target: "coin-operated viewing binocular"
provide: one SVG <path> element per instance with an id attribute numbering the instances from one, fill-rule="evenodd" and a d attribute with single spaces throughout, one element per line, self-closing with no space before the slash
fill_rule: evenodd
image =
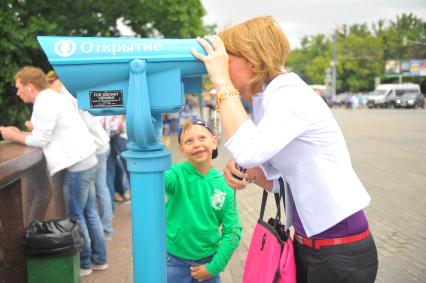
<path id="1" fill-rule="evenodd" d="M 192 55 L 190 49 L 194 48 L 199 52 L 205 54 L 204 48 L 194 39 L 157 39 L 82 37 L 55 37 L 39 36 L 38 40 L 49 61 L 60 79 L 69 92 L 77 98 L 79 107 L 95 115 L 107 115 L 126 114 L 128 140 L 128 149 L 123 154 L 127 161 L 127 167 L 130 173 L 132 197 L 132 237 L 134 282 L 167 282 L 166 271 L 166 246 L 164 200 L 164 171 L 171 166 L 171 155 L 160 140 L 163 125 L 161 114 L 178 111 L 184 104 L 184 93 L 202 93 L 202 75 L 207 73 L 204 64 Z"/>
<path id="2" fill-rule="evenodd" d="M 107 115 L 126 114 L 129 140 L 135 142 L 141 149 L 149 150 L 161 148 L 162 144 L 159 140 L 162 130 L 162 124 L 161 113 L 179 112 L 184 103 L 184 93 L 202 93 L 202 75 L 206 74 L 205 66 L 191 54 L 190 48 L 194 48 L 199 52 L 205 54 L 204 48 L 194 39 L 161 39 L 127 38 L 83 37 L 71 37 L 39 36 L 38 40 L 49 61 L 60 79 L 69 92 L 77 98 L 79 107 L 95 115 Z"/>

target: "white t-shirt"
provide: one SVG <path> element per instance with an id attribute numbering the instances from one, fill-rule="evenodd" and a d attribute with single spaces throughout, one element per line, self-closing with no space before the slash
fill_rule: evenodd
<path id="1" fill-rule="evenodd" d="M 63 169 L 71 167 L 82 161 L 90 161 L 91 166 L 96 165 L 96 157 L 93 165 L 93 158 L 90 157 L 95 154 L 96 146 L 92 137 L 77 110 L 68 99 L 50 89 L 46 89 L 39 92 L 34 104 L 31 120 L 33 127 L 32 133 L 26 137 L 25 143 L 30 146 L 42 148 L 44 154 L 46 159 L 50 176 Z"/>
<path id="2" fill-rule="evenodd" d="M 246 168 L 261 166 L 269 180 L 276 179 L 282 175 L 290 185 L 292 196 L 307 236 L 311 236 L 323 232 L 354 213 L 366 207 L 370 201 L 369 196 L 353 169 L 347 147 L 342 133 L 329 108 L 319 96 L 293 72 L 277 76 L 266 88 L 262 96 L 254 97 L 253 104 L 253 121 L 249 120 L 243 123 L 232 137 L 226 142 L 225 146 L 231 153 L 239 165 Z M 277 190 L 277 182 L 274 182 L 274 190 Z M 286 212 L 291 208 L 286 207 Z"/>
<path id="3" fill-rule="evenodd" d="M 101 154 L 105 152 L 110 148 L 109 144 L 110 138 L 106 131 L 103 127 L 102 123 L 103 119 L 100 117 L 94 116 L 88 112 L 84 110 L 78 109 L 77 99 L 69 93 L 64 86 L 59 93 L 69 100 L 78 111 L 83 120 L 92 136 L 97 147 L 96 154 Z"/>

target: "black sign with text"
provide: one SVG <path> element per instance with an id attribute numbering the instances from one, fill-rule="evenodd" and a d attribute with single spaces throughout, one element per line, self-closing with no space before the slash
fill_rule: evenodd
<path id="1" fill-rule="evenodd" d="M 105 91 L 91 91 L 89 92 L 90 98 L 90 108 L 105 108 L 122 107 L 124 106 L 123 101 L 123 91 L 121 90 L 107 90 Z"/>

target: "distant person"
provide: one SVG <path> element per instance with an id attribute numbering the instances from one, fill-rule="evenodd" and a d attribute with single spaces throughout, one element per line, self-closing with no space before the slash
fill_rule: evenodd
<path id="1" fill-rule="evenodd" d="M 353 168 L 343 134 L 331 111 L 315 91 L 296 74 L 283 68 L 290 54 L 289 42 L 279 24 L 270 16 L 254 18 L 240 24 L 225 28 L 219 35 L 207 36 L 198 40 L 205 50 L 205 54 L 192 50 L 195 57 L 204 62 L 211 82 L 217 91 L 217 104 L 221 119 L 226 147 L 235 160 L 230 160 L 224 170 L 224 176 L 228 184 L 235 189 L 243 189 L 247 184 L 232 175 L 252 181 L 262 188 L 270 191 L 279 192 L 279 177 L 286 179 L 286 226 L 293 225 L 295 231 L 294 246 L 298 283 L 325 283 L 346 282 L 371 283 L 375 281 L 378 267 L 377 250 L 364 211 L 371 199 Z M 240 95 L 253 105 L 253 115 L 249 117 L 241 104 Z M 248 170 L 245 174 L 236 169 L 235 162 Z"/>
<path id="2" fill-rule="evenodd" d="M 234 191 L 227 186 L 221 173 L 214 168 L 210 162 L 218 155 L 216 138 L 207 123 L 199 119 L 185 120 L 178 132 L 179 149 L 188 160 L 174 166 L 165 172 L 165 189 L 167 197 L 166 207 L 167 265 L 167 282 L 196 282 L 200 281 L 211 283 L 220 282 L 219 273 L 224 270 L 234 251 L 238 247 L 241 235 L 241 228 L 238 210 L 234 205 Z"/>
<path id="3" fill-rule="evenodd" d="M 358 102 L 359 108 L 365 108 L 366 104 L 366 95 L 362 93 L 361 92 L 358 96 Z"/>
<path id="4" fill-rule="evenodd" d="M 345 99 L 345 108 L 348 109 L 352 109 L 353 96 L 352 92 L 346 92 Z"/>
<path id="5" fill-rule="evenodd" d="M 97 161 L 95 153 L 96 146 L 88 130 L 76 109 L 69 100 L 48 88 L 48 82 L 42 70 L 28 65 L 15 74 L 15 83 L 17 90 L 17 94 L 24 103 L 34 103 L 31 120 L 32 132 L 24 132 L 14 127 L 1 127 L 0 132 L 5 140 L 12 140 L 30 146 L 42 148 L 47 164 L 51 176 L 61 170 L 65 169 L 63 190 L 66 214 L 73 219 L 79 220 L 83 234 L 83 242 L 80 254 L 80 276 L 87 276 L 94 270 L 103 270 L 107 268 L 107 258 L 102 225 L 96 208 L 95 179 Z"/>
<path id="6" fill-rule="evenodd" d="M 110 153 L 109 137 L 101 123 L 101 117 L 95 117 L 86 111 L 78 109 L 77 99 L 70 94 L 53 70 L 52 70 L 46 75 L 50 88 L 59 93 L 69 100 L 79 112 L 79 113 L 86 125 L 97 147 L 96 152 L 96 157 L 98 161 L 96 172 L 96 178 L 95 187 L 99 213 L 103 227 L 104 235 L 106 240 L 112 239 L 113 229 L 112 222 L 113 224 L 112 202 L 107 184 L 107 160 Z"/>
<path id="7" fill-rule="evenodd" d="M 197 108 L 197 101 L 195 95 L 191 94 L 186 94 L 185 97 L 185 103 L 183 107 L 178 113 L 178 119 L 177 123 L 178 127 L 182 124 L 182 121 L 193 118 L 197 117 L 201 117 L 201 113 L 198 113 Z"/>
<path id="8" fill-rule="evenodd" d="M 359 104 L 358 95 L 353 94 L 351 98 L 351 109 L 355 109 L 359 107 Z"/>
<path id="9" fill-rule="evenodd" d="M 110 137 L 110 145 L 111 151 L 107 161 L 107 183 L 111 198 L 113 200 L 112 205 L 114 211 L 115 208 L 115 202 L 120 203 L 130 203 L 130 176 L 127 167 L 127 160 L 120 155 L 127 149 L 127 143 L 128 141 L 125 129 L 125 121 L 123 116 L 116 115 L 114 116 L 105 116 L 103 119 L 104 128 Z"/>
<path id="10" fill-rule="evenodd" d="M 162 115 L 163 125 L 163 132 L 161 138 L 164 143 L 165 147 L 168 148 L 170 147 L 171 141 L 170 135 L 171 133 L 171 120 L 168 114 L 167 113 L 163 113 Z"/>

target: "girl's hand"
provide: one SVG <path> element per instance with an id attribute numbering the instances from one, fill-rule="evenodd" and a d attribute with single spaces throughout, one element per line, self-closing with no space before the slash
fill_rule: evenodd
<path id="1" fill-rule="evenodd" d="M 199 53 L 194 49 L 191 50 L 192 54 L 198 59 L 202 61 L 205 65 L 209 75 L 210 79 L 217 91 L 219 91 L 223 88 L 233 86 L 229 74 L 229 58 L 223 43 L 219 36 L 214 35 L 212 36 L 205 36 L 205 38 L 197 38 L 198 42 L 202 45 L 208 55 L 205 55 Z"/>

